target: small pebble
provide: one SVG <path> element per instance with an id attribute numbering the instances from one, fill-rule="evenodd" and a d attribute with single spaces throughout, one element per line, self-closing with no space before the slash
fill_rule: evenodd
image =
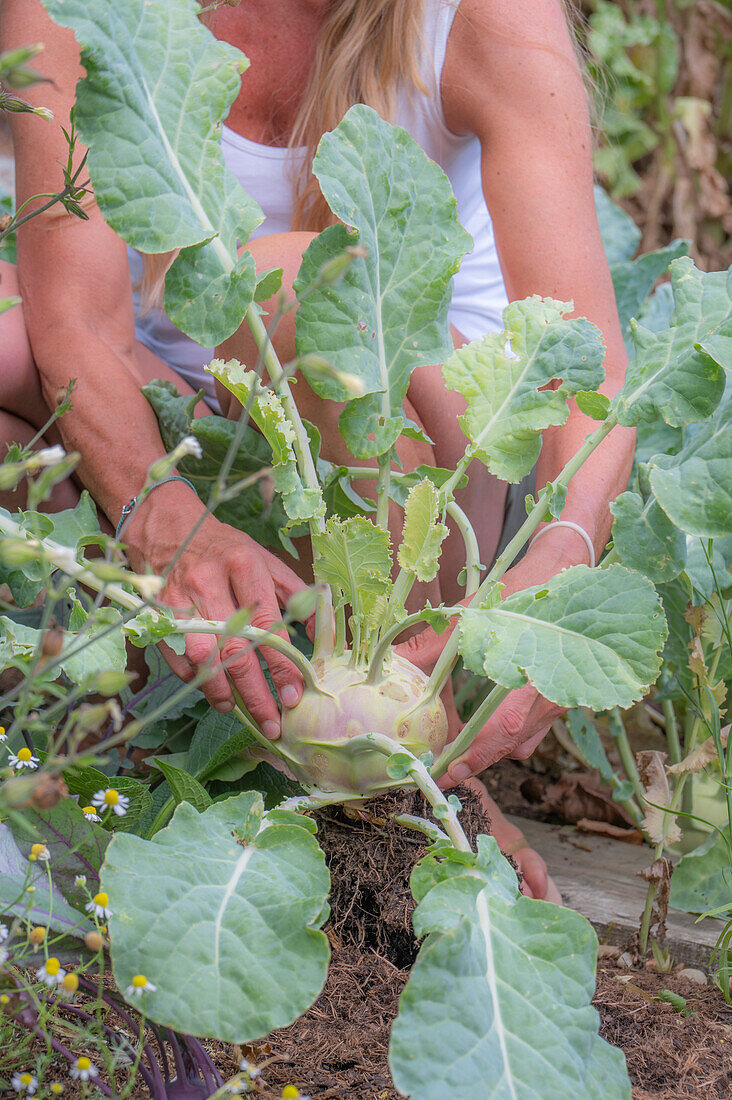
<path id="1" fill-rule="evenodd" d="M 598 949 L 598 959 L 618 959 L 621 953 L 620 949 L 617 945 L 601 944 Z"/>
<path id="2" fill-rule="evenodd" d="M 620 954 L 617 960 L 619 966 L 626 967 L 634 967 L 634 960 L 632 955 L 628 952 L 624 952 Z"/>
<path id="3" fill-rule="evenodd" d="M 707 975 L 699 969 L 693 968 L 685 968 L 677 971 L 677 976 L 688 980 L 700 985 L 708 985 L 708 980 Z"/>

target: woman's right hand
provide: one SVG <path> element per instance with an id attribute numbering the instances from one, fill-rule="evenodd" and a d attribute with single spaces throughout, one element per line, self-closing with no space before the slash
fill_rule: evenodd
<path id="1" fill-rule="evenodd" d="M 242 607 L 251 609 L 250 625 L 267 630 L 282 619 L 282 609 L 294 593 L 306 587 L 290 568 L 246 535 L 208 515 L 171 570 L 159 600 L 180 612 L 207 619 L 226 620 Z M 227 637 L 220 644 L 216 635 L 187 634 L 185 653 L 179 656 L 162 642 L 161 649 L 170 668 L 188 683 L 202 668 L 212 670 L 200 687 L 212 707 L 222 712 L 230 711 L 235 703 L 232 684 L 264 734 L 273 740 L 280 736 L 280 714 L 253 647 L 243 639 Z M 203 513 L 203 505 L 183 482 L 172 482 L 157 488 L 132 516 L 122 535 L 133 567 L 140 570 L 146 565 L 160 575 L 164 572 Z M 294 707 L 304 691 L 301 674 L 286 657 L 266 646 L 260 648 L 284 707 Z M 285 630 L 276 631 L 287 640 Z"/>

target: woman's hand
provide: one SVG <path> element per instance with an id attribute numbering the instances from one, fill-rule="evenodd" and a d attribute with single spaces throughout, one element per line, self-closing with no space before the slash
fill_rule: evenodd
<path id="1" fill-rule="evenodd" d="M 251 625 L 266 630 L 282 618 L 281 610 L 293 594 L 306 586 L 285 564 L 244 534 L 208 515 L 191 541 L 172 568 L 160 599 L 179 612 L 206 619 L 226 620 L 240 608 L 251 608 Z M 185 654 L 178 655 L 162 642 L 161 649 L 170 668 L 188 683 L 201 669 L 210 668 L 211 673 L 200 687 L 211 705 L 220 712 L 230 711 L 234 705 L 233 686 L 266 736 L 275 740 L 280 734 L 280 715 L 253 647 L 241 638 L 226 638 L 220 643 L 216 635 L 187 634 Z M 138 569 L 145 563 L 157 573 L 164 572 L 199 519 L 204 508 L 188 487 L 177 481 L 158 488 L 132 518 L 123 535 L 132 564 Z M 301 699 L 303 687 L 301 674 L 286 657 L 266 646 L 260 648 L 284 707 L 293 707 Z M 287 640 L 286 631 L 278 630 L 278 635 Z"/>

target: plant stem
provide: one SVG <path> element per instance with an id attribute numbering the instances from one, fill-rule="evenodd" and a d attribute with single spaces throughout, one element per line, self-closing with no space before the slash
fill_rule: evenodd
<path id="1" fill-rule="evenodd" d="M 266 646 L 286 656 L 299 670 L 308 689 L 324 694 L 312 664 L 305 655 L 294 646 L 271 631 L 248 626 L 243 627 L 233 632 L 228 629 L 226 621 L 219 621 L 199 619 L 177 620 L 180 633 L 226 635 L 247 640 L 257 647 Z"/>
<path id="2" fill-rule="evenodd" d="M 392 817 L 395 822 L 409 828 L 423 833 L 434 843 L 440 841 L 450 841 L 448 835 L 436 825 L 432 822 L 418 816 L 410 814 L 402 814 Z"/>
<path id="3" fill-rule="evenodd" d="M 380 457 L 379 462 L 376 523 L 388 532 L 391 471 L 391 450 L 388 455 Z"/>
<path id="4" fill-rule="evenodd" d="M 364 740 L 386 756 L 391 756 L 396 753 L 409 756 L 412 761 L 408 773 L 415 785 L 420 789 L 434 809 L 441 808 L 439 820 L 443 823 L 445 830 L 456 849 L 466 852 L 473 851 L 459 821 L 457 813 L 437 785 L 424 764 L 403 746 L 382 734 L 370 733 L 354 740 Z"/>
<path id="5" fill-rule="evenodd" d="M 469 748 L 478 733 L 503 701 L 510 693 L 510 689 L 506 688 L 501 685 L 495 685 L 470 717 L 455 740 L 448 744 L 430 769 L 430 773 L 433 779 L 439 779 L 446 773 L 450 765 Z"/>
<path id="6" fill-rule="evenodd" d="M 539 525 L 547 516 L 551 496 L 557 487 L 566 487 L 573 476 L 618 423 L 616 416 L 611 414 L 585 441 L 583 445 L 564 467 L 554 482 L 547 484 L 538 495 L 536 503 L 517 533 L 509 542 L 473 596 L 468 606 L 477 606 L 490 589 L 494 582 L 500 579 L 513 562 L 520 551 Z M 455 630 L 448 640 L 430 676 L 429 687 L 432 696 L 437 696 L 443 689 L 452 672 L 458 654 L 459 636 Z M 451 483 L 451 478 L 442 491 Z"/>
<path id="7" fill-rule="evenodd" d="M 446 607 L 442 606 L 438 609 L 425 609 L 415 612 L 389 627 L 380 638 L 370 663 L 367 683 L 374 684 L 381 678 L 383 666 L 392 644 L 399 635 L 412 626 L 425 620 L 430 610 L 439 610 L 449 617 L 458 614 L 462 609 L 461 605 Z"/>
<path id="8" fill-rule="evenodd" d="M 608 715 L 610 731 L 615 743 L 625 774 L 632 784 L 635 794 L 639 799 L 642 808 L 645 798 L 645 792 L 635 761 L 619 709 L 615 707 Z"/>
<path id="9" fill-rule="evenodd" d="M 681 750 L 679 737 L 678 726 L 672 700 L 665 698 L 662 702 L 662 708 L 666 723 L 665 731 L 671 759 L 672 763 L 678 763 L 681 759 Z"/>
<path id="10" fill-rule="evenodd" d="M 446 510 L 455 523 L 463 539 L 466 555 L 466 564 L 465 598 L 471 598 L 477 591 L 480 585 L 481 566 L 479 545 L 474 529 L 466 513 L 453 500 L 448 502 Z"/>
<path id="11" fill-rule="evenodd" d="M 315 790 L 309 794 L 294 796 L 285 800 L 276 807 L 279 810 L 286 810 L 298 813 L 307 813 L 331 805 L 348 802 L 364 801 L 372 795 L 361 795 L 343 791 L 331 792 L 323 792 Z"/>
<path id="12" fill-rule="evenodd" d="M 309 439 L 291 392 L 289 384 L 266 328 L 258 312 L 256 304 L 252 303 L 246 311 L 245 318 L 261 355 L 270 379 L 280 398 L 286 415 L 294 432 L 293 445 L 301 477 L 308 488 L 320 490 L 320 486 L 310 448 Z M 314 653 L 316 657 L 330 656 L 333 652 L 333 604 L 331 590 L 324 586 L 318 592 L 316 597 Z M 325 529 L 325 521 L 321 515 L 309 521 L 311 533 L 322 533 Z"/>

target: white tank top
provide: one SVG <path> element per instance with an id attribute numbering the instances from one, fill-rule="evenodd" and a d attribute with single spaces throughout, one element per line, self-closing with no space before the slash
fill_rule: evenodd
<path id="1" fill-rule="evenodd" d="M 448 38 L 460 0 L 426 0 L 423 36 L 422 77 L 429 94 L 401 89 L 394 122 L 405 128 L 447 175 L 457 198 L 459 221 L 474 239 L 474 251 L 466 257 L 455 279 L 449 321 L 469 341 L 502 328 L 502 312 L 508 300 L 498 260 L 490 217 L 482 193 L 480 167 L 481 148 L 476 136 L 456 136 L 447 127 L 442 109 L 440 82 Z M 266 218 L 251 237 L 290 231 L 293 206 L 290 149 L 257 144 L 223 125 L 222 149 L 225 162 L 247 193 L 258 202 Z M 195 389 L 205 389 L 208 404 L 217 409 L 213 380 L 203 369 L 214 354 L 182 334 L 160 309 L 139 316 L 138 297 L 135 293 L 136 337 L 165 361 Z M 139 283 L 142 271 L 141 254 L 128 249 L 133 287 Z"/>

